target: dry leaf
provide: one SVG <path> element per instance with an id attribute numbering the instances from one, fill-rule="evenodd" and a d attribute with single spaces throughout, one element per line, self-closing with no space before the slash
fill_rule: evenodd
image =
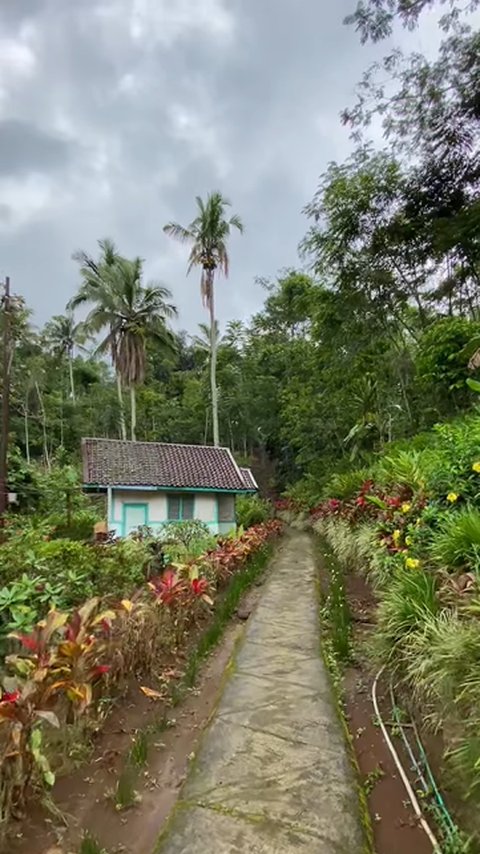
<path id="1" fill-rule="evenodd" d="M 164 695 L 161 693 L 155 690 L 145 686 L 140 686 L 140 689 L 145 696 L 152 699 L 162 699 Z"/>

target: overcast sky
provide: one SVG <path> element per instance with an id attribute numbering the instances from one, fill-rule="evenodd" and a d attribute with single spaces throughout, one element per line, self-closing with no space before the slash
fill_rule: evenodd
<path id="1" fill-rule="evenodd" d="M 297 246 L 307 227 L 301 209 L 313 195 L 319 175 L 332 159 L 343 159 L 351 149 L 347 131 L 339 122 L 339 111 L 353 101 L 355 84 L 370 61 L 387 47 L 361 46 L 354 30 L 341 24 L 356 0 L 0 0 L 0 277 L 10 274 L 13 290 L 24 295 L 39 325 L 62 310 L 79 282 L 71 253 L 80 247 L 95 254 L 97 238 L 110 236 L 124 255 L 145 257 L 147 278 L 161 278 L 171 289 L 180 311 L 180 326 L 192 331 L 203 318 L 196 272 L 185 278 L 186 250 L 163 234 L 162 225 L 171 218 L 187 224 L 194 212 L 194 197 L 220 188 L 246 223 L 245 236 L 231 240 L 231 277 L 218 288 L 218 309 L 221 321 L 247 317 L 260 307 L 265 293 L 253 280 L 297 263 Z M 399 35 L 416 47 L 433 33 L 433 27 L 413 36 Z"/>

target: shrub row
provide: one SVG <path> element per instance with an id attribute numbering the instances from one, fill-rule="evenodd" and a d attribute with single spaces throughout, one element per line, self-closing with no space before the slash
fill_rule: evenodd
<path id="1" fill-rule="evenodd" d="M 250 528 L 238 538 L 223 538 L 214 549 L 182 566 L 170 567 L 142 587 L 133 598 L 114 601 L 109 597 L 93 597 L 78 609 L 69 612 L 53 609 L 28 633 L 14 632 L 12 638 L 18 649 L 7 657 L 0 704 L 1 739 L 0 750 L 0 827 L 6 829 L 9 817 L 23 815 L 27 790 L 33 779 L 49 786 L 54 782 L 54 760 L 45 743 L 45 727 L 65 730 L 97 715 L 103 697 L 118 694 L 133 678 L 151 683 L 140 688 L 148 696 L 162 696 L 162 668 L 184 648 L 192 631 L 211 614 L 217 594 L 226 586 L 233 575 L 242 571 L 253 556 L 259 554 L 281 531 L 282 523 L 275 520 Z"/>

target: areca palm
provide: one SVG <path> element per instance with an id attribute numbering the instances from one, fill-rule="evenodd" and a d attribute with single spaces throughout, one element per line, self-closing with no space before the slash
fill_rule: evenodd
<path id="1" fill-rule="evenodd" d="M 86 327 L 95 335 L 107 330 L 97 349 L 101 353 L 109 352 L 121 383 L 130 389 L 131 403 L 131 439 L 136 439 L 136 387 L 144 382 L 146 369 L 146 347 L 148 339 L 154 339 L 166 350 L 174 350 L 174 339 L 166 324 L 166 320 L 176 315 L 176 308 L 170 303 L 171 293 L 166 287 L 157 283 L 142 284 L 142 261 L 138 258 L 131 260 L 118 256 L 103 274 L 101 286 L 95 287 L 94 304 L 85 322 Z"/>
<path id="2" fill-rule="evenodd" d="M 243 224 L 238 214 L 227 218 L 227 209 L 231 203 L 219 192 L 211 192 L 205 202 L 201 197 L 196 197 L 197 215 L 191 223 L 185 227 L 172 221 L 164 226 L 164 232 L 183 242 L 191 245 L 187 270 L 187 274 L 195 267 L 201 267 L 201 292 L 203 301 L 210 313 L 210 372 L 214 445 L 219 446 L 218 399 L 216 380 L 217 346 L 215 320 L 214 282 L 217 271 L 227 277 L 229 272 L 229 258 L 227 246 L 232 229 L 243 232 Z"/>
<path id="3" fill-rule="evenodd" d="M 72 310 L 67 310 L 67 314 L 54 316 L 46 325 L 44 332 L 46 340 L 53 354 L 61 358 L 66 357 L 68 362 L 71 394 L 72 401 L 75 402 L 76 398 L 73 371 L 73 358 L 76 347 L 83 349 L 83 345 L 88 337 L 83 322 L 76 323 L 74 317 Z"/>

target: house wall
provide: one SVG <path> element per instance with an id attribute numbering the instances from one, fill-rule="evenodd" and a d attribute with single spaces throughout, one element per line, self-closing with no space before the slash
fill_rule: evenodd
<path id="1" fill-rule="evenodd" d="M 112 488 L 110 492 L 108 514 L 108 524 L 109 530 L 114 531 L 116 536 L 123 537 L 128 535 L 125 524 L 125 505 L 132 504 L 147 504 L 147 525 L 158 532 L 168 521 L 168 492 L 151 490 Z M 233 511 L 231 520 L 220 522 L 218 516 L 218 495 L 214 492 L 199 492 L 194 494 L 194 518 L 204 522 L 214 534 L 225 534 L 236 528 Z M 232 512 L 234 506 L 232 500 Z"/>

